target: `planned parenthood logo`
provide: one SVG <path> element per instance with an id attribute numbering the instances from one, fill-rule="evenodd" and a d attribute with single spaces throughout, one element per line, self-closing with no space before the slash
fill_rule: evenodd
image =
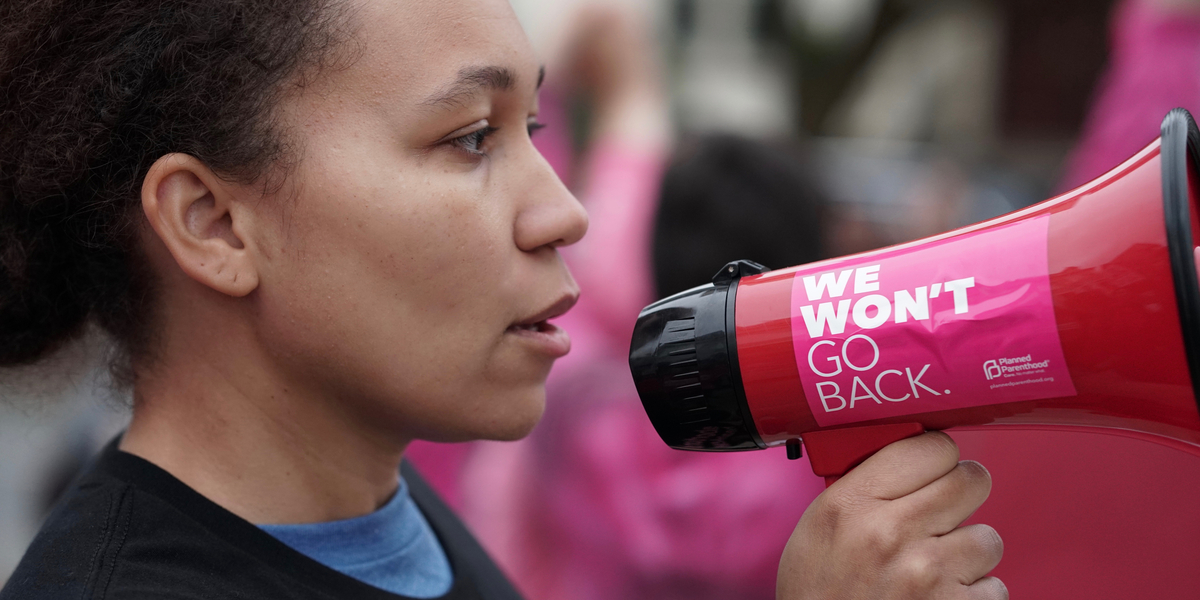
<path id="1" fill-rule="evenodd" d="M 991 380 L 1000 377 L 1002 372 L 996 360 L 990 360 L 985 362 L 983 366 L 986 378 L 990 381 Z"/>
<path id="2" fill-rule="evenodd" d="M 988 381 L 1004 377 L 1010 377 L 1017 375 L 1040 373 L 1049 366 L 1049 359 L 1038 362 L 1033 362 L 1031 353 L 1024 356 L 990 360 L 983 363 L 983 370 Z"/>

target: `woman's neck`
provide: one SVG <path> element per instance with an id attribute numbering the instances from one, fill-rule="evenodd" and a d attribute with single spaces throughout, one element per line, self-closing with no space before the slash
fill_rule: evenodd
<path id="1" fill-rule="evenodd" d="M 383 505 L 397 488 L 399 463 L 407 440 L 398 440 L 369 428 L 330 399 L 297 392 L 295 387 L 280 382 L 267 366 L 270 362 L 243 354 L 234 356 L 228 344 L 215 353 L 188 351 L 182 358 L 177 352 L 152 372 L 138 378 L 132 422 L 119 448 L 156 464 L 219 505 L 255 524 L 306 523 L 344 519 L 366 514 Z"/>

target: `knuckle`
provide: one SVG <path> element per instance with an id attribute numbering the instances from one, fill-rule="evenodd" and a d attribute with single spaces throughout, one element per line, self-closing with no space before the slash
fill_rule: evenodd
<path id="1" fill-rule="evenodd" d="M 897 565 L 898 583 L 904 589 L 910 592 L 920 592 L 934 589 L 940 577 L 940 566 L 935 557 L 925 552 L 913 552 L 905 556 Z"/>
<path id="2" fill-rule="evenodd" d="M 826 492 L 818 497 L 805 512 L 801 522 L 807 521 L 814 530 L 814 534 L 823 537 L 835 536 L 841 531 L 849 520 L 850 508 L 847 500 L 843 495 Z"/>
<path id="3" fill-rule="evenodd" d="M 820 497 L 822 501 L 821 508 L 827 519 L 837 522 L 845 521 L 866 510 L 867 499 L 861 494 L 852 489 L 842 488 L 835 491 L 830 491 Z"/>
<path id="4" fill-rule="evenodd" d="M 865 530 L 865 542 L 868 547 L 886 556 L 894 555 L 904 546 L 905 537 L 904 532 L 900 523 L 892 519 L 875 519 Z"/>
<path id="5" fill-rule="evenodd" d="M 820 515 L 823 521 L 836 522 L 840 522 L 850 510 L 852 505 L 852 501 L 847 494 L 839 492 L 827 491 L 818 497 L 812 504 Z"/>

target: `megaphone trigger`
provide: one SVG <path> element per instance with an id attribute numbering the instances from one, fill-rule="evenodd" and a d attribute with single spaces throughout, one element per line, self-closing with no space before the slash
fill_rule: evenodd
<path id="1" fill-rule="evenodd" d="M 828 478 L 841 476 L 879 450 L 894 442 L 925 433 L 925 428 L 919 423 L 900 423 L 813 431 L 804 435 L 803 444 L 807 447 L 810 461 L 814 474 Z"/>

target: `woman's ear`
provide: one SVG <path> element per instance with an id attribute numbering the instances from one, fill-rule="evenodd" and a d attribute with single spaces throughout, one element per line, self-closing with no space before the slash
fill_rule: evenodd
<path id="1" fill-rule="evenodd" d="M 251 219 L 244 205 L 235 202 L 233 190 L 200 161 L 190 155 L 174 153 L 159 158 L 150 169 L 144 180 L 141 192 L 143 210 L 152 227 L 182 270 L 194 280 L 224 294 L 237 297 L 246 296 L 258 286 L 259 274 L 242 235 Z"/>

